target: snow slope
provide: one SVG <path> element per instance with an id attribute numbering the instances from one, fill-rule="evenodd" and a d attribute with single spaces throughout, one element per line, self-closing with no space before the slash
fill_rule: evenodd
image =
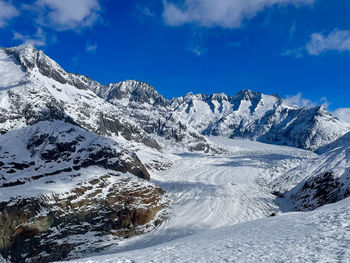
<path id="1" fill-rule="evenodd" d="M 1 92 L 6 89 L 10 87 L 12 87 L 16 85 L 24 78 L 25 74 L 17 64 L 5 53 L 5 51 L 0 49 L 0 70 L 1 74 L 0 83 L 0 90 Z"/>
<path id="2" fill-rule="evenodd" d="M 106 263 L 155 262 L 275 262 L 348 262 L 350 255 L 350 225 L 349 221 L 350 213 L 350 197 L 335 204 L 329 205 L 311 212 L 302 212 L 288 213 L 274 217 L 266 218 L 209 231 L 201 232 L 154 246 L 138 250 L 129 251 L 121 253 L 71 261 L 70 262 L 89 263 L 102 262 Z"/>

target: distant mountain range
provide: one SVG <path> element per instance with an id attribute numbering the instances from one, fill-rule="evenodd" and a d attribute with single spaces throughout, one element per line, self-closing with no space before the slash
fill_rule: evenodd
<path id="1" fill-rule="evenodd" d="M 136 81 L 124 81 L 119 83 L 104 85 L 84 76 L 66 72 L 55 62 L 43 53 L 29 45 L 16 47 L 2 50 L 3 56 L 21 66 L 16 69 L 19 74 L 11 73 L 6 74 L 10 79 L 2 90 L 6 89 L 8 104 L 1 107 L 0 118 L 4 124 L 0 128 L 3 132 L 11 128 L 34 123 L 40 120 L 61 119 L 69 119 L 86 128 L 103 135 L 120 135 L 129 141 L 139 142 L 151 147 L 159 149 L 163 138 L 185 146 L 188 150 L 203 151 L 214 150 L 203 135 L 223 136 L 233 138 L 244 138 L 268 143 L 284 145 L 314 150 L 335 140 L 350 130 L 350 124 L 342 122 L 333 116 L 322 106 L 312 108 L 289 106 L 277 95 L 268 95 L 248 90 L 242 90 L 232 97 L 225 94 L 187 94 L 183 97 L 167 100 L 148 84 Z M 15 106 L 19 100 L 21 105 Z"/>

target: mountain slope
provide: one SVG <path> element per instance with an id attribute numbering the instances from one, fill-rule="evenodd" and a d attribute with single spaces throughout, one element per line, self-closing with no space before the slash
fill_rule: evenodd
<path id="1" fill-rule="evenodd" d="M 171 201 L 172 216 L 154 231 L 125 241 L 117 247 L 112 247 L 100 253 L 96 253 L 93 258 L 83 258 L 71 262 L 222 262 L 347 262 L 350 251 L 348 244 L 350 233 L 350 224 L 348 219 L 350 215 L 350 199 L 348 198 L 337 203 L 322 207 L 310 212 L 290 212 L 292 207 L 287 198 L 276 197 L 271 184 L 278 178 L 282 178 L 289 170 L 303 165 L 305 161 L 318 157 L 315 153 L 305 150 L 244 140 L 233 140 L 225 138 L 211 137 L 226 149 L 226 153 L 214 156 L 199 154 L 185 154 L 178 156 L 173 167 L 165 171 L 159 172 L 152 177 L 167 193 Z M 283 182 L 288 185 L 288 180 Z"/>
<path id="2" fill-rule="evenodd" d="M 328 152 L 340 147 L 348 146 L 350 141 L 350 132 L 348 133 L 334 141 L 329 144 L 323 146 L 319 148 L 315 151 L 316 153 L 321 154 Z"/>
<path id="3" fill-rule="evenodd" d="M 333 117 L 322 107 L 302 108 L 288 106 L 276 95 L 271 96 L 248 90 L 242 90 L 234 96 L 228 96 L 224 94 L 196 95 L 190 94 L 168 101 L 148 84 L 136 81 L 127 81 L 107 85 L 103 85 L 85 76 L 66 72 L 55 62 L 43 53 L 29 45 L 5 49 L 0 51 L 1 68 L 5 77 L 0 83 L 1 90 L 0 119 L 2 123 L 0 130 L 4 132 L 12 127 L 21 127 L 25 123 L 31 123 L 52 118 L 59 119 L 69 119 L 94 132 L 104 135 L 117 137 L 121 135 L 125 140 L 141 143 L 153 148 L 160 149 L 157 141 L 165 148 L 170 143 L 173 150 L 175 146 L 180 150 L 184 147 L 192 151 L 217 151 L 202 135 L 218 135 L 233 138 L 246 138 L 263 142 L 291 146 L 313 150 L 331 142 L 350 131 L 350 124 L 344 123 Z"/>
<path id="4" fill-rule="evenodd" d="M 295 210 L 311 210 L 327 204 L 336 202 L 350 196 L 350 140 L 348 133 L 334 142 L 320 149 L 329 149 L 324 154 L 307 159 L 297 167 L 286 173 L 275 181 L 275 187 L 281 192 L 285 192 L 285 197 L 291 199 Z"/>

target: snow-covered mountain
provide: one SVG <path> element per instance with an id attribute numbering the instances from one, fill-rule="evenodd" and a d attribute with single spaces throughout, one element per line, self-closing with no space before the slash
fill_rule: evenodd
<path id="1" fill-rule="evenodd" d="M 158 143 L 147 135 L 138 124 L 127 118 L 123 112 L 109 103 L 100 98 L 86 87 L 97 84 L 89 79 L 79 75 L 67 73 L 58 65 L 41 51 L 37 50 L 30 45 L 25 45 L 14 48 L 0 50 L 1 68 L 1 73 L 4 77 L 0 79 L 0 131 L 5 132 L 14 128 L 18 128 L 33 124 L 45 120 L 65 120 L 79 125 L 93 132 L 118 139 L 120 141 L 138 142 L 153 148 L 160 149 Z"/>
<path id="2" fill-rule="evenodd" d="M 159 215 L 166 205 L 162 190 L 148 181 L 150 177 L 147 170 L 134 151 L 145 148 L 155 151 L 162 149 L 158 143 L 144 132 L 140 125 L 125 116 L 124 112 L 99 97 L 87 88 L 95 83 L 88 78 L 66 72 L 51 59 L 29 45 L 0 50 L 0 245 L 0 254 L 14 262 L 46 262 L 66 258 L 70 253 L 76 255 L 101 248 L 100 242 L 136 235 L 149 231 L 163 220 Z"/>
<path id="3" fill-rule="evenodd" d="M 273 144 L 286 145 L 300 148 L 313 150 L 331 142 L 343 135 L 350 130 L 350 124 L 342 122 L 330 114 L 324 107 L 320 106 L 312 108 L 289 106 L 277 95 L 267 95 L 257 92 L 253 92 L 249 90 L 242 90 L 232 97 L 225 94 L 215 94 L 211 95 L 199 94 L 195 95 L 191 93 L 179 98 L 173 99 L 171 104 L 175 111 L 185 120 L 204 135 L 224 136 L 231 138 L 245 138 Z"/>
<path id="4" fill-rule="evenodd" d="M 143 82 L 130 80 L 104 86 L 92 86 L 91 89 L 102 98 L 119 108 L 124 109 L 129 118 L 140 125 L 146 133 L 153 137 L 164 147 L 170 147 L 173 151 L 175 148 L 181 151 L 184 147 L 191 151 L 217 152 L 213 145 L 210 144 L 205 137 L 185 121 L 178 116 L 171 107 L 169 102 L 151 86 Z"/>
<path id="5" fill-rule="evenodd" d="M 25 45 L 13 48 L 3 49 L 0 52 L 2 78 L 0 82 L 1 98 L 0 110 L 1 132 L 51 118 L 70 120 L 94 132 L 108 136 L 121 137 L 129 141 L 141 143 L 156 149 L 170 146 L 193 151 L 218 152 L 203 135 L 218 135 L 233 138 L 246 138 L 263 142 L 291 146 L 313 150 L 331 142 L 350 131 L 350 124 L 344 123 L 333 117 L 322 106 L 313 108 L 299 108 L 286 105 L 280 97 L 244 90 L 233 96 L 222 94 L 206 95 L 202 94 L 196 95 L 190 94 L 168 101 L 148 84 L 136 81 L 126 81 L 114 84 L 104 85 L 84 76 L 66 72 L 55 62 L 42 52 L 29 45 Z"/>

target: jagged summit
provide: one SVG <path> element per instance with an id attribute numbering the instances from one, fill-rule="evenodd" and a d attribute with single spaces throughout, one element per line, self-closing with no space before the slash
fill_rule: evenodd
<path id="1" fill-rule="evenodd" d="M 107 86 L 99 86 L 92 90 L 101 97 L 108 101 L 112 101 L 129 102 L 146 103 L 150 104 L 154 106 L 158 105 L 163 106 L 168 106 L 168 101 L 154 89 L 151 85 L 144 82 L 139 81 L 135 80 L 128 80 L 116 83 L 112 83 Z"/>

